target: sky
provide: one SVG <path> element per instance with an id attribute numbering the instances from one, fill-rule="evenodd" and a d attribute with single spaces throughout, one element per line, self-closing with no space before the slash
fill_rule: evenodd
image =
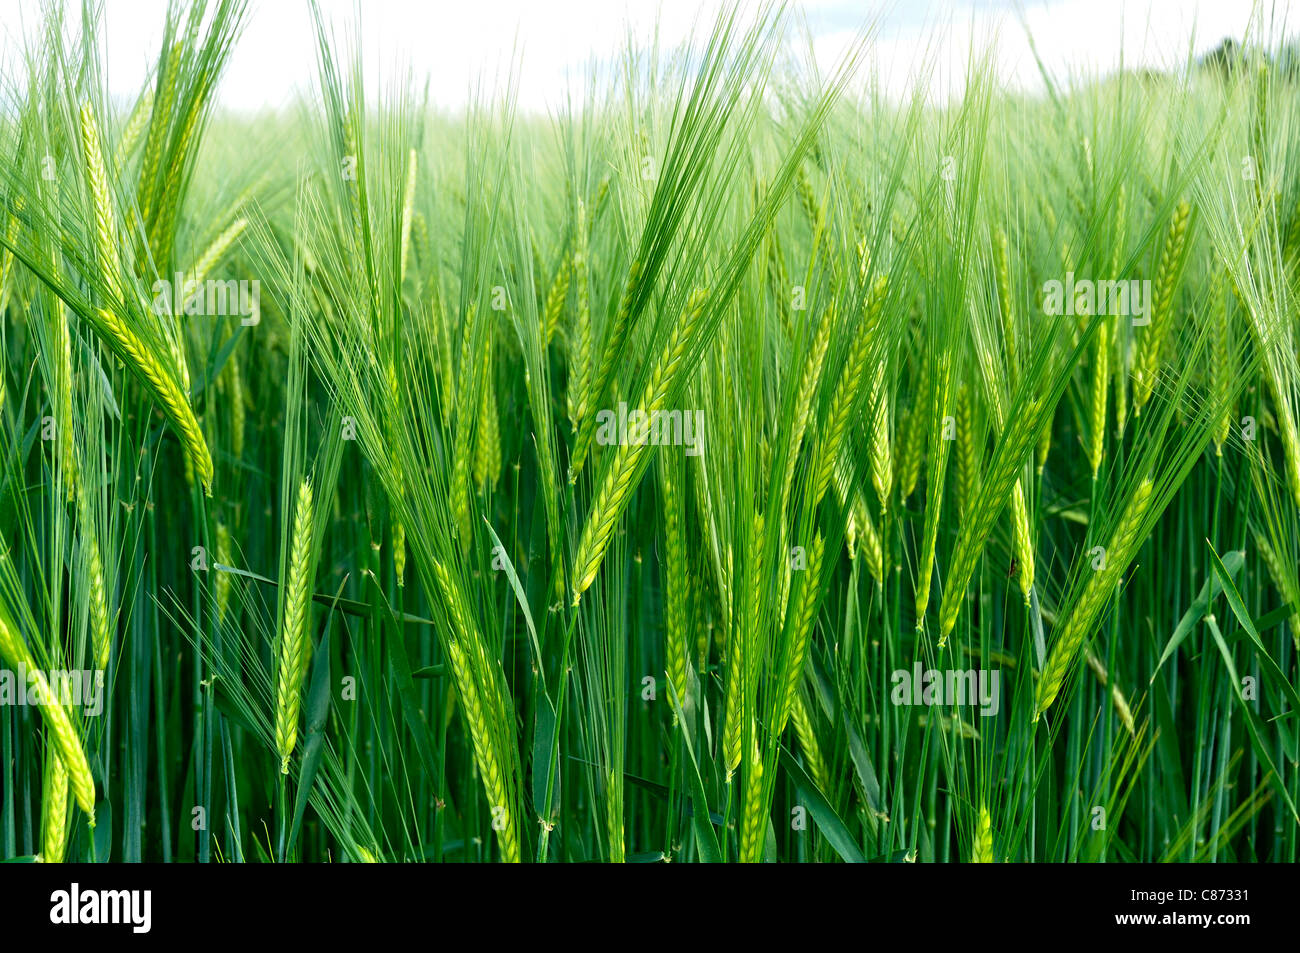
<path id="1" fill-rule="evenodd" d="M 923 64 L 927 89 L 936 100 L 957 92 L 971 50 L 989 50 L 1003 80 L 1014 88 L 1032 91 L 1042 87 L 1029 39 L 1056 76 L 1110 71 L 1123 62 L 1130 66 L 1166 66 L 1185 58 L 1189 48 L 1202 53 L 1230 35 L 1241 40 L 1256 9 L 1278 37 L 1295 34 L 1289 0 L 914 0 L 792 0 L 791 13 L 805 19 L 818 66 L 828 74 L 864 27 L 873 30 L 865 71 L 896 99 L 910 91 Z M 433 104 L 451 110 L 466 103 L 478 82 L 492 89 L 515 62 L 519 65 L 519 106 L 542 112 L 564 101 L 566 90 L 576 87 L 592 57 L 610 58 L 623 46 L 628 34 L 647 41 L 656 25 L 664 45 L 685 40 L 697 26 L 708 27 L 724 0 L 364 0 L 358 22 L 356 0 L 319 0 L 323 12 L 343 35 L 360 21 L 367 66 L 379 76 L 392 79 L 406 72 L 428 80 Z M 243 111 L 288 105 L 298 93 L 311 92 L 316 68 L 315 42 L 307 0 L 251 0 L 249 18 L 222 82 L 219 99 L 226 108 Z M 139 91 L 159 47 L 166 0 L 103 0 L 109 86 L 113 95 L 129 100 Z M 33 0 L 0 0 L 0 56 L 10 63 L 37 22 L 39 7 Z M 741 0 L 747 15 L 759 5 Z"/>

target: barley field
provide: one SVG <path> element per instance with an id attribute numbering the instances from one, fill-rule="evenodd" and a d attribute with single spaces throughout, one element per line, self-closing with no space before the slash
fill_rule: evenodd
<path id="1" fill-rule="evenodd" d="M 1045 93 L 1015 92 L 975 50 L 960 97 L 887 96 L 873 80 L 871 23 L 832 72 L 815 68 L 795 13 L 748 4 L 701 23 L 687 46 L 607 49 L 579 95 L 548 115 L 520 108 L 514 73 L 456 112 L 431 108 L 421 77 L 375 78 L 359 42 L 317 13 L 318 72 L 296 106 L 251 117 L 220 108 L 222 74 L 251 14 L 243 0 L 173 2 L 147 82 L 130 101 L 107 95 L 101 27 L 123 7 L 87 8 L 75 29 L 56 5 L 0 79 L 0 860 L 117 862 L 855 862 L 1296 861 L 1300 852 L 1300 537 L 1300 63 L 1278 32 L 1243 22 L 1244 41 L 1152 69 L 1045 79 Z"/>

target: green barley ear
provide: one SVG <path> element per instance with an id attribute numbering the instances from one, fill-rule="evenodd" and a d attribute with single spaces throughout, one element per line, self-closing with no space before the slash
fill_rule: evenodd
<path id="1" fill-rule="evenodd" d="M 87 510 L 81 519 L 83 544 L 89 581 L 89 609 L 95 669 L 106 670 L 109 663 L 113 640 L 113 626 L 109 618 L 108 597 L 102 556 L 97 533 Z"/>
<path id="2" fill-rule="evenodd" d="M 76 730 L 68 714 L 59 702 L 43 671 L 36 664 L 24 641 L 4 615 L 0 613 L 0 660 L 7 662 L 12 669 L 24 668 L 28 673 L 31 694 L 41 699 L 40 710 L 48 732 L 68 774 L 69 783 L 78 806 L 87 814 L 92 828 L 95 821 L 95 787 L 90 767 Z"/>
<path id="3" fill-rule="evenodd" d="M 1009 381 L 1013 388 L 1018 378 L 1019 367 L 1018 352 L 1018 337 L 1016 329 L 1016 317 L 1011 289 L 1010 266 L 1007 236 L 1000 226 L 994 230 L 993 240 L 994 270 L 1004 341 L 1008 362 Z"/>
<path id="4" fill-rule="evenodd" d="M 1121 722 L 1132 737 L 1136 735 L 1136 728 L 1130 707 L 1118 683 L 1110 678 L 1104 663 L 1090 650 L 1085 653 L 1085 661 L 1096 677 L 1100 685 L 1104 688 L 1108 688 L 1113 706 Z"/>
<path id="5" fill-rule="evenodd" d="M 1287 570 L 1263 532 L 1255 531 L 1255 538 L 1258 550 L 1275 587 L 1292 610 L 1288 618 L 1288 623 L 1292 631 L 1293 640 L 1300 649 L 1300 582 Z"/>
<path id="6" fill-rule="evenodd" d="M 181 123 L 173 139 L 174 144 L 158 192 L 162 202 L 150 224 L 148 235 L 150 249 L 155 251 L 162 270 L 169 272 L 176 230 L 176 219 L 183 192 L 182 179 L 199 117 L 199 102 L 195 99 L 182 115 Z"/>
<path id="7" fill-rule="evenodd" d="M 1044 472 L 1052 441 L 1052 422 L 1050 418 L 1043 428 L 1040 434 L 1036 449 L 1036 472 L 1040 477 Z"/>
<path id="8" fill-rule="evenodd" d="M 994 863 L 991 819 L 987 806 L 980 804 L 976 834 L 971 860 L 972 863 Z"/>
<path id="9" fill-rule="evenodd" d="M 972 519 L 963 521 L 953 553 L 953 563 L 940 608 L 940 648 L 944 645 L 956 621 L 965 587 L 993 522 L 1003 505 L 1010 503 L 1013 534 L 1013 546 L 1019 570 L 1020 585 L 1027 606 L 1034 578 L 1034 549 L 1022 479 L 1018 475 L 1021 457 L 1029 450 L 1036 418 L 1047 406 L 1043 397 L 1034 397 L 1015 420 L 1008 422 L 999 371 L 989 340 L 977 330 L 973 337 L 977 362 L 984 379 L 991 422 L 996 432 L 1003 432 L 1002 443 L 1013 456 L 1001 455 L 990 463 L 996 468 L 982 474 L 978 492 L 971 508 Z"/>
<path id="10" fill-rule="evenodd" d="M 852 523 L 861 549 L 866 558 L 869 571 L 878 584 L 884 584 L 884 558 L 882 541 L 868 510 L 864 493 L 858 490 L 854 492 Z"/>
<path id="11" fill-rule="evenodd" d="M 436 293 L 437 287 L 436 265 L 433 259 L 427 221 L 421 212 L 413 207 L 410 234 L 410 238 L 418 264 L 427 273 L 424 277 L 417 273 L 417 280 L 421 280 L 420 288 L 422 296 L 426 294 L 426 288 Z M 421 279 L 427 276 L 429 280 L 428 286 Z"/>
<path id="12" fill-rule="evenodd" d="M 118 250 L 121 246 L 118 240 L 116 222 L 112 206 L 107 174 L 100 145 L 100 138 L 92 107 L 89 103 L 83 103 L 80 112 L 80 132 L 88 186 L 94 211 L 96 253 L 101 274 L 113 301 L 121 300 L 122 291 L 119 267 Z"/>
<path id="13" fill-rule="evenodd" d="M 607 338 L 596 377 L 587 394 L 587 403 L 602 399 L 613 378 L 616 359 L 628 334 L 633 301 L 638 285 L 642 268 L 641 261 L 633 261 L 630 267 L 620 304 Z M 587 412 L 582 420 L 570 465 L 570 482 L 576 482 L 576 476 L 581 470 L 596 430 L 595 414 Z"/>
<path id="14" fill-rule="evenodd" d="M 723 752 L 727 783 L 731 780 L 743 757 L 745 725 L 753 719 L 747 715 L 753 688 L 749 673 L 756 669 L 756 660 L 750 656 L 761 650 L 757 638 L 758 618 L 762 587 L 765 581 L 761 572 L 765 526 L 763 513 L 755 511 L 748 561 L 745 568 L 743 620 L 729 639 L 727 647 L 727 671 Z"/>
<path id="15" fill-rule="evenodd" d="M 1016 479 L 1011 491 L 1010 508 L 1013 547 L 1018 567 L 1018 578 L 1026 608 L 1030 603 L 1030 594 L 1034 578 L 1034 551 L 1033 540 L 1024 488 L 1024 479 Z M 990 412 L 995 426 L 1001 430 L 1006 424 L 1006 413 L 991 349 L 984 337 L 976 335 L 976 346 L 982 371 L 989 383 L 987 390 L 990 400 Z M 1037 452 L 1040 456 L 1039 473 L 1050 443 L 1050 434 L 1045 441 L 1041 432 L 1037 445 Z M 1050 418 L 1043 428 L 1043 432 L 1049 432 L 1051 427 Z"/>
<path id="16" fill-rule="evenodd" d="M 916 625 L 919 631 L 924 627 L 924 619 L 929 606 L 931 583 L 946 471 L 951 442 L 944 432 L 948 416 L 951 387 L 951 363 L 946 352 L 939 355 L 932 385 L 930 405 L 927 409 L 931 434 L 929 470 L 927 477 L 927 496 L 922 543 L 916 583 Z"/>
<path id="17" fill-rule="evenodd" d="M 566 254 L 561 261 L 547 295 L 543 312 L 543 345 L 549 346 L 559 325 L 560 320 L 568 294 L 572 270 L 570 257 Z"/>
<path id="18" fill-rule="evenodd" d="M 878 532 L 869 514 L 864 493 L 857 487 L 851 484 L 848 474 L 850 470 L 847 453 L 842 450 L 840 461 L 834 470 L 833 483 L 837 501 L 846 514 L 846 549 L 850 560 L 855 559 L 859 551 L 866 555 L 869 572 L 878 583 L 883 583 L 883 550 Z"/>
<path id="19" fill-rule="evenodd" d="M 1153 481 L 1148 477 L 1138 484 L 1105 548 L 1105 567 L 1091 573 L 1084 585 L 1079 599 L 1059 623 L 1057 636 L 1038 685 L 1033 719 L 1035 723 L 1056 698 L 1071 662 L 1090 631 L 1096 618 L 1115 589 L 1141 543 L 1140 533 L 1150 506 L 1153 493 Z"/>
<path id="20" fill-rule="evenodd" d="M 762 755 L 757 740 L 757 726 L 751 722 L 751 736 L 750 755 L 747 762 L 742 803 L 741 833 L 739 848 L 739 860 L 743 863 L 755 863 L 761 861 L 764 843 L 765 823 L 765 802 L 762 794 L 764 770 Z"/>
<path id="21" fill-rule="evenodd" d="M 45 747 L 42 804 L 40 861 L 47 863 L 63 863 L 68 833 L 67 814 L 69 790 L 69 777 L 62 759 L 54 745 L 47 741 Z"/>
<path id="22" fill-rule="evenodd" d="M 514 863 L 521 861 L 518 834 L 512 814 L 513 804 L 499 734 L 508 730 L 511 716 L 507 700 L 502 696 L 504 686 L 499 684 L 461 592 L 442 562 L 435 560 L 433 568 L 435 582 L 446 606 L 455 637 L 448 641 L 448 656 L 455 685 L 470 732 L 476 763 L 495 818 L 500 817 L 502 825 L 495 824 L 503 861 Z"/>
<path id="23" fill-rule="evenodd" d="M 688 688 L 688 636 L 692 586 L 687 564 L 688 556 L 685 528 L 683 492 L 675 461 L 661 454 L 660 479 L 664 517 L 665 543 L 664 598 L 666 676 L 680 706 L 685 705 Z"/>
<path id="24" fill-rule="evenodd" d="M 406 276 L 418 172 L 418 153 L 414 148 L 408 152 L 407 171 L 402 210 L 400 240 L 399 286 L 405 283 Z"/>
<path id="25" fill-rule="evenodd" d="M 450 662 L 465 716 L 470 728 L 471 739 L 484 788 L 492 807 L 504 811 L 504 824 L 498 832 L 503 859 L 516 863 L 519 858 L 515 829 L 509 815 L 510 807 L 500 763 L 493 749 L 488 721 L 488 715 L 470 669 L 470 663 L 458 642 L 454 641 L 449 644 Z"/>
<path id="26" fill-rule="evenodd" d="M 1110 354 L 1113 347 L 1112 335 L 1116 320 L 1103 316 L 1098 332 L 1094 351 L 1090 395 L 1087 452 L 1092 478 L 1096 480 L 1104 454 L 1110 369 Z"/>
<path id="27" fill-rule="evenodd" d="M 18 236 L 20 222 L 16 215 L 9 215 L 5 235 L 4 248 L 0 250 L 0 316 L 7 311 L 12 288 L 11 281 L 15 256 L 11 250 Z M 0 375 L 0 395 L 3 395 L 3 375 Z M 21 200 L 15 203 L 17 207 L 21 208 Z M 0 409 L 4 401 L 0 398 Z"/>
<path id="28" fill-rule="evenodd" d="M 1023 489 L 1024 481 L 1019 479 L 1014 485 L 1012 491 L 1011 510 L 1013 537 L 1013 547 L 1016 553 L 1018 568 L 1018 577 L 1026 608 L 1030 605 L 1031 599 L 1030 595 L 1034 580 L 1034 546 L 1025 494 Z"/>
<path id="29" fill-rule="evenodd" d="M 626 834 L 623 803 L 623 786 L 615 768 L 606 772 L 605 785 L 608 796 L 606 815 L 606 824 L 609 849 L 609 863 L 624 863 L 626 859 Z"/>
<path id="30" fill-rule="evenodd" d="M 821 318 L 815 334 L 809 346 L 803 370 L 795 396 L 792 419 L 786 430 L 785 466 L 780 485 L 776 512 L 779 520 L 785 512 L 799 459 L 799 452 L 810 420 L 835 319 L 834 308 L 828 308 Z"/>
<path id="31" fill-rule="evenodd" d="M 963 382 L 958 391 L 956 421 L 955 473 L 954 477 L 955 509 L 959 517 L 964 518 L 974 497 L 978 476 L 978 457 L 976 447 L 975 422 L 973 402 L 969 387 Z"/>
<path id="32" fill-rule="evenodd" d="M 230 414 L 230 451 L 235 460 L 241 460 L 244 453 L 246 430 L 246 409 L 243 385 L 238 356 L 232 352 L 223 375 Z"/>
<path id="33" fill-rule="evenodd" d="M 692 556 L 691 561 L 692 578 L 697 582 L 691 589 L 688 618 L 694 635 L 693 639 L 688 638 L 687 650 L 698 671 L 702 671 L 706 668 L 709 650 L 712 640 L 712 621 L 709 617 L 707 603 L 711 600 L 708 591 L 712 589 L 705 577 L 702 558 Z"/>
<path id="34" fill-rule="evenodd" d="M 449 643 L 449 658 L 463 712 L 468 723 L 476 760 L 487 796 L 493 809 L 504 811 L 504 823 L 498 833 L 502 856 L 507 862 L 519 862 L 519 852 L 516 833 L 510 815 L 510 803 L 506 790 L 502 769 L 493 747 L 488 714 L 470 668 L 470 662 L 457 640 Z"/>
<path id="35" fill-rule="evenodd" d="M 1150 324 L 1142 329 L 1134 362 L 1133 402 L 1135 414 L 1139 413 L 1152 394 L 1158 366 L 1172 327 L 1171 315 L 1174 295 L 1183 265 L 1191 207 L 1186 201 L 1181 201 L 1174 211 L 1162 248 L 1153 288 Z"/>
<path id="36" fill-rule="evenodd" d="M 182 394 L 188 399 L 192 390 L 192 386 L 182 329 L 174 323 L 168 323 L 163 326 L 163 340 L 175 371 L 175 376 Z M 192 484 L 194 475 L 193 470 L 193 462 L 187 455 L 185 462 L 187 480 Z"/>
<path id="37" fill-rule="evenodd" d="M 797 696 L 799 686 L 802 681 L 820 593 L 821 570 L 824 551 L 824 540 L 819 532 L 809 549 L 806 569 L 801 573 L 802 579 L 789 645 L 789 659 L 783 663 L 784 682 L 780 690 L 774 734 L 778 736 L 784 731 Z"/>
<path id="38" fill-rule="evenodd" d="M 145 222 L 153 221 L 153 202 L 155 194 L 155 183 L 162 156 L 163 142 L 173 118 L 180 68 L 179 60 L 184 47 L 182 42 L 176 41 L 162 58 L 157 84 L 158 94 L 153 100 L 141 164 L 139 189 L 141 208 L 141 215 Z"/>
<path id="39" fill-rule="evenodd" d="M 402 589 L 405 585 L 406 547 L 404 525 L 398 513 L 398 505 L 390 506 L 389 517 L 395 580 L 398 587 Z M 396 426 L 402 397 L 396 366 L 390 359 L 386 366 L 386 381 L 388 389 L 389 411 L 384 418 L 384 424 L 390 449 L 397 446 Z M 394 453 L 390 461 L 397 485 L 394 496 L 399 504 L 405 497 L 405 480 L 401 463 Z"/>
<path id="40" fill-rule="evenodd" d="M 870 453 L 870 463 L 872 482 L 878 496 L 882 518 L 887 512 L 893 487 L 894 467 L 890 441 L 888 396 L 886 390 L 886 363 L 882 360 L 877 363 L 871 391 L 874 409 Z"/>
<path id="41" fill-rule="evenodd" d="M 1275 315 L 1271 306 L 1256 302 L 1255 295 L 1249 303 L 1243 299 L 1236 277 L 1229 271 L 1232 291 L 1238 306 L 1245 312 L 1251 337 L 1262 358 L 1260 363 L 1268 393 L 1272 398 L 1274 406 L 1273 417 L 1282 446 L 1282 454 L 1287 483 L 1296 506 L 1300 508 L 1300 433 L 1297 429 L 1292 382 L 1294 378 L 1294 347 L 1286 320 L 1279 314 Z M 1284 337 L 1277 332 L 1281 328 L 1287 329 Z"/>
<path id="42" fill-rule="evenodd" d="M 1044 406 L 1044 397 L 1032 398 L 1006 429 L 997 452 L 982 477 L 969 517 L 963 520 L 951 559 L 951 567 L 946 580 L 940 610 L 940 646 L 945 645 L 947 638 L 955 626 L 967 585 L 974 571 L 977 560 L 997 516 L 1013 496 L 1011 489 L 1016 482 L 1024 459 L 1036 437 L 1034 426 Z"/>
<path id="43" fill-rule="evenodd" d="M 218 623 L 224 622 L 228 610 L 231 587 L 230 573 L 218 570 L 215 581 L 215 595 L 217 610 Z M 218 521 L 216 527 L 216 546 L 215 561 L 222 566 L 232 566 L 233 562 L 229 529 L 224 522 Z"/>
<path id="44" fill-rule="evenodd" d="M 581 535 L 574 563 L 575 571 L 573 604 L 577 605 L 582 594 L 594 581 L 619 519 L 626 508 L 636 486 L 649 450 L 649 443 L 619 445 L 610 458 Z M 669 394 L 684 366 L 686 354 L 703 317 L 708 294 L 704 289 L 697 289 L 691 296 L 665 344 L 635 405 L 649 419 L 654 412 L 664 409 Z"/>
<path id="45" fill-rule="evenodd" d="M 395 582 L 400 589 L 405 587 L 407 553 L 406 534 L 404 525 L 398 517 L 391 517 L 391 537 Z"/>
<path id="46" fill-rule="evenodd" d="M 809 509 L 814 509 L 822 499 L 833 476 L 845 435 L 865 381 L 868 360 L 888 288 L 887 277 L 881 274 L 873 285 L 832 397 L 816 452 Z"/>
<path id="47" fill-rule="evenodd" d="M 483 383 L 480 397 L 474 450 L 473 477 L 475 485 L 482 487 L 496 484 L 500 476 L 502 464 L 498 410 L 492 372 L 492 346 L 490 341 L 484 351 L 483 366 Z"/>
<path id="48" fill-rule="evenodd" d="M 70 332 L 68 311 L 61 299 L 54 308 L 53 327 L 57 363 L 56 367 L 57 441 L 60 463 L 69 500 L 74 500 L 79 481 L 76 452 L 76 438 L 73 415 L 73 379 Z"/>
<path id="49" fill-rule="evenodd" d="M 896 462 L 900 501 L 906 503 L 915 489 L 918 480 L 931 425 L 937 422 L 929 419 L 929 410 L 935 387 L 934 361 L 927 352 L 922 364 L 919 392 L 902 416 L 898 428 L 898 444 L 900 448 Z"/>
<path id="50" fill-rule="evenodd" d="M 248 227 L 247 219 L 239 218 L 217 236 L 207 248 L 199 256 L 188 275 L 196 286 L 202 283 Z"/>
<path id="51" fill-rule="evenodd" d="M 313 526 L 313 496 L 310 481 L 305 478 L 300 486 L 295 507 L 287 592 L 285 598 L 284 620 L 279 649 L 275 735 L 277 750 L 281 758 L 281 774 L 288 774 L 290 760 L 297 738 L 302 688 L 312 647 L 310 633 L 311 569 Z"/>
<path id="52" fill-rule="evenodd" d="M 208 496 L 212 495 L 213 466 L 209 450 L 191 406 L 173 376 L 128 325 L 111 310 L 101 309 L 96 314 L 96 326 L 124 360 L 143 380 L 177 432 L 189 463 Z"/>
<path id="53" fill-rule="evenodd" d="M 810 225 L 816 230 L 820 229 L 821 221 L 820 209 L 810 181 L 807 175 L 804 164 L 800 163 L 796 171 L 796 192 L 802 210 Z"/>
<path id="54" fill-rule="evenodd" d="M 474 346 L 478 316 L 477 302 L 472 301 L 468 306 L 462 323 L 459 355 L 455 370 L 456 387 L 454 396 L 456 417 L 457 421 L 468 420 L 476 411 L 476 407 L 471 406 L 473 374 L 476 358 Z"/>
<path id="55" fill-rule="evenodd" d="M 1122 440 L 1126 429 L 1129 404 L 1129 383 L 1130 375 L 1124 372 L 1125 362 L 1129 354 L 1117 324 L 1115 331 L 1119 363 L 1113 376 L 1113 395 L 1115 407 L 1116 433 L 1117 439 Z"/>
<path id="56" fill-rule="evenodd" d="M 779 238 L 778 230 L 774 225 L 769 231 L 767 237 L 767 272 L 770 289 L 774 298 L 780 301 L 788 296 L 791 284 Z M 786 308 L 778 309 L 783 331 L 788 337 L 791 330 Z"/>
<path id="57" fill-rule="evenodd" d="M 1104 335 L 1108 341 L 1108 350 L 1103 358 L 1112 372 L 1117 439 L 1122 437 L 1125 429 L 1127 409 L 1125 400 L 1128 375 L 1124 372 L 1126 355 L 1118 318 L 1114 318 L 1099 330 L 1099 335 Z M 1115 206 L 1115 232 L 1113 240 L 1113 251 L 1109 272 L 1116 277 L 1120 275 L 1126 244 L 1127 220 L 1127 190 L 1122 182 L 1117 191 Z M 1103 428 L 1105 421 L 1105 397 L 1098 398 L 1094 393 L 1091 405 L 1093 420 L 1100 406 Z"/>
<path id="58" fill-rule="evenodd" d="M 813 721 L 801 693 L 796 693 L 791 712 L 791 720 L 798 741 L 809 769 L 809 773 L 820 791 L 826 794 L 830 794 L 830 776 L 817 738 Z"/>
<path id="59" fill-rule="evenodd" d="M 1221 457 L 1223 444 L 1228 440 L 1232 415 L 1232 402 L 1230 392 L 1237 372 L 1235 355 L 1230 344 L 1230 330 L 1226 293 L 1221 282 L 1219 292 L 1212 306 L 1211 328 L 1212 332 L 1210 354 L 1210 377 L 1213 396 L 1211 405 L 1222 408 L 1214 423 L 1213 438 L 1216 456 Z"/>
<path id="60" fill-rule="evenodd" d="M 108 337 L 121 357 L 141 375 L 177 430 L 186 452 L 187 467 L 200 479 L 207 495 L 211 495 L 213 471 L 209 452 L 196 419 L 186 397 L 186 385 L 188 376 L 177 342 L 167 340 L 177 367 L 175 375 L 164 369 L 156 357 L 113 310 L 122 299 L 121 273 L 117 250 L 120 246 L 98 131 L 92 107 L 86 102 L 80 110 L 80 131 L 88 186 L 94 211 L 96 255 L 103 280 L 111 299 L 110 306 L 99 311 L 95 322 L 100 331 Z"/>
<path id="61" fill-rule="evenodd" d="M 134 151 L 144 132 L 148 127 L 153 104 L 154 86 L 148 86 L 139 98 L 122 130 L 115 153 L 115 167 L 122 168 Z"/>
<path id="62" fill-rule="evenodd" d="M 105 670 L 109 663 L 115 626 L 109 619 L 108 594 L 101 548 L 90 504 L 93 481 L 84 480 L 78 467 L 72 473 L 73 483 L 70 494 L 75 500 L 79 524 L 84 570 L 88 578 L 88 607 L 90 620 L 92 661 L 96 670 Z M 70 432 L 71 424 L 69 420 L 66 426 Z M 61 303 L 59 310 L 66 313 Z"/>
<path id="63" fill-rule="evenodd" d="M 457 370 L 456 401 L 456 424 L 453 442 L 453 458 L 450 489 L 451 507 L 455 528 L 462 546 L 467 546 L 471 536 L 470 507 L 470 491 L 472 447 L 472 426 L 477 417 L 476 407 L 471 407 L 473 376 L 471 363 L 473 359 L 472 348 L 477 307 L 471 302 L 465 317 L 460 360 Z"/>
<path id="64" fill-rule="evenodd" d="M 575 433 L 580 432 L 590 408 L 592 383 L 591 378 L 592 342 L 589 283 L 588 241 L 585 208 L 579 199 L 573 265 L 576 287 L 577 305 L 569 339 L 569 379 L 567 393 L 567 411 Z M 570 483 L 576 481 L 576 473 L 570 468 Z"/>

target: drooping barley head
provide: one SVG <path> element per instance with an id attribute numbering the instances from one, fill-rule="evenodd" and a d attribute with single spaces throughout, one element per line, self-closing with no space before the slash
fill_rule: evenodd
<path id="1" fill-rule="evenodd" d="M 313 493 L 309 479 L 303 479 L 297 495 L 294 513 L 287 588 L 285 593 L 284 616 L 279 649 L 275 738 L 278 753 L 281 759 L 281 774 L 288 774 L 290 760 L 297 738 L 302 689 L 312 648 L 310 619 L 311 587 L 311 566 L 313 559 Z"/>
<path id="2" fill-rule="evenodd" d="M 1036 723 L 1041 715 L 1055 700 L 1071 663 L 1101 610 L 1110 597 L 1141 542 L 1141 532 L 1153 495 L 1153 482 L 1148 476 L 1137 486 L 1112 534 L 1104 551 L 1104 566 L 1090 573 L 1078 599 L 1059 624 L 1056 638 L 1039 682 L 1033 719 Z"/>

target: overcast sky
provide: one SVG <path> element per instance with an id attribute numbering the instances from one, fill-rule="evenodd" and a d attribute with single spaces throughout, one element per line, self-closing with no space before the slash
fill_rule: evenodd
<path id="1" fill-rule="evenodd" d="M 877 27 L 867 63 L 895 96 L 910 87 L 912 73 L 923 63 L 933 64 L 930 88 L 937 97 L 958 85 L 970 49 L 992 47 L 1001 76 L 1015 87 L 1034 89 L 1040 82 L 1028 39 L 1057 74 L 1110 70 L 1123 58 L 1128 65 L 1167 65 L 1184 57 L 1191 43 L 1201 53 L 1227 36 L 1242 38 L 1257 7 L 1278 36 L 1294 34 L 1288 2 L 1236 0 L 986 0 L 795 0 L 789 7 L 807 20 L 819 62 L 827 71 L 865 23 Z M 361 20 L 368 65 L 391 77 L 399 67 L 430 79 L 430 94 L 436 104 L 453 108 L 464 103 L 476 78 L 490 80 L 510 64 L 518 47 L 521 65 L 520 103 L 526 108 L 542 110 L 557 103 L 593 56 L 608 57 L 617 51 L 630 29 L 644 37 L 657 22 L 662 39 L 673 43 L 688 36 L 697 22 L 709 23 L 723 0 L 363 0 Z M 311 88 L 315 73 L 315 47 L 306 0 L 252 0 L 249 20 L 222 82 L 220 102 L 239 110 L 284 105 L 299 91 Z M 113 94 L 129 97 L 139 90 L 149 62 L 157 55 L 166 0 L 105 0 L 106 48 Z M 32 0 L 0 0 L 0 51 L 10 63 L 40 9 Z M 321 0 L 322 9 L 341 29 L 355 21 L 355 0 Z"/>

